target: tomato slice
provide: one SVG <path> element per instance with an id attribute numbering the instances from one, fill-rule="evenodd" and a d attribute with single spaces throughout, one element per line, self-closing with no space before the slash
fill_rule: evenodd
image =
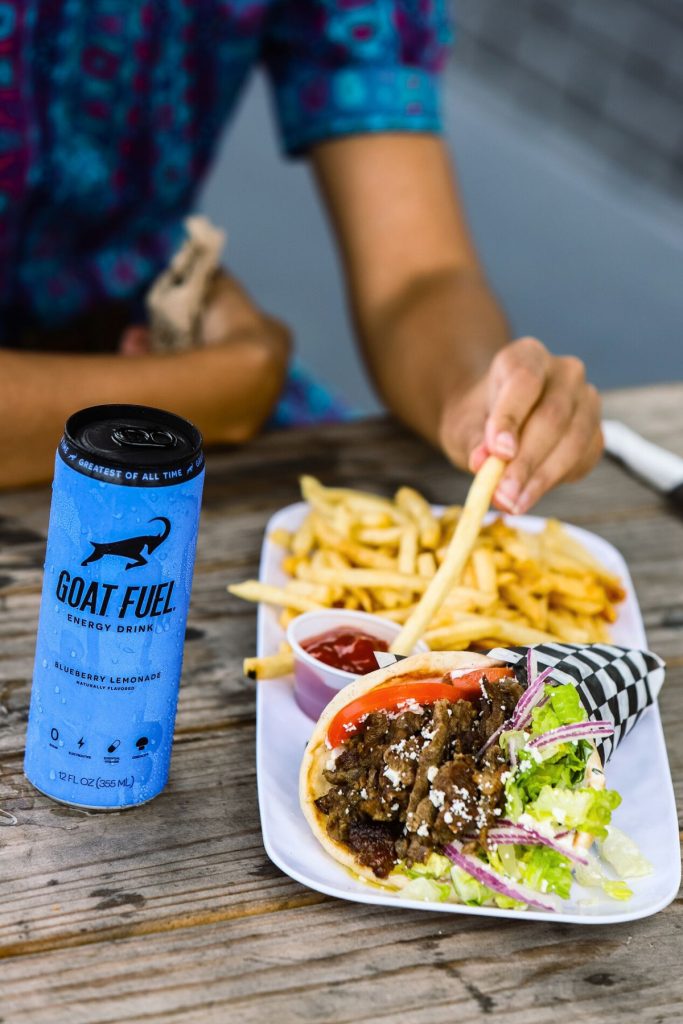
<path id="1" fill-rule="evenodd" d="M 406 709 L 411 704 L 429 704 L 443 698 L 453 701 L 464 699 L 474 700 L 481 696 L 480 681 L 484 675 L 490 682 L 511 676 L 511 670 L 506 667 L 491 667 L 470 671 L 447 682 L 442 678 L 389 684 L 375 688 L 348 704 L 335 715 L 328 730 L 328 741 L 334 749 L 356 731 L 361 720 L 371 713 L 380 710 L 389 712 Z"/>

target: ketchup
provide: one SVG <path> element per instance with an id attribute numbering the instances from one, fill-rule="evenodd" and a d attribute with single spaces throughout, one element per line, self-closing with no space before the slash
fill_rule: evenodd
<path id="1" fill-rule="evenodd" d="M 355 630 L 350 627 L 339 627 L 302 642 L 301 646 L 312 657 L 332 667 L 358 675 L 364 675 L 376 670 L 378 666 L 372 651 L 388 651 L 387 642 L 364 631 Z"/>

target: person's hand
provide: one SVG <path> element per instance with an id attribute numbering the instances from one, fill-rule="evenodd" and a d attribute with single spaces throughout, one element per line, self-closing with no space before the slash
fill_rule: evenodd
<path id="1" fill-rule="evenodd" d="M 200 321 L 198 345 L 182 352 L 157 354 L 152 351 L 149 327 L 138 325 L 129 327 L 120 339 L 119 352 L 122 356 L 153 360 L 159 374 L 165 374 L 169 380 L 182 378 L 183 387 L 173 407 L 198 423 L 207 441 L 238 443 L 253 437 L 271 412 L 283 387 L 290 347 L 289 333 L 285 325 L 264 313 L 252 301 L 237 281 L 225 272 L 219 272 L 212 283 Z"/>
<path id="2" fill-rule="evenodd" d="M 554 357 L 537 339 L 526 337 L 509 344 L 495 356 L 486 375 L 465 396 L 459 395 L 446 402 L 441 421 L 440 440 L 445 453 L 458 465 L 476 472 L 489 454 L 497 455 L 509 463 L 493 500 L 500 510 L 521 514 L 531 508 L 543 494 L 560 482 L 578 479 L 590 471 L 599 459 L 603 446 L 600 422 L 600 400 L 597 390 L 587 382 L 583 363 L 575 357 Z"/>

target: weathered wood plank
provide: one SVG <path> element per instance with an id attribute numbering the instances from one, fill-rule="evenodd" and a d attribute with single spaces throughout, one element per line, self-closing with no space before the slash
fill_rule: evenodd
<path id="1" fill-rule="evenodd" d="M 473 1024 L 484 1019 L 512 1024 L 545 1024 L 566 1017 L 589 1024 L 673 1024 L 679 1022 L 683 988 L 678 949 L 683 907 L 680 902 L 659 918 L 613 927 L 586 928 L 467 918 L 412 912 L 393 912 L 332 901 L 321 905 L 146 937 L 17 958 L 3 964 L 3 1011 L 11 1024 L 163 1024 L 177 1018 L 184 1022 L 258 1024 L 269 1018 L 283 1024 L 343 1024 L 387 1024 L 399 1020 L 417 1024 Z"/>
<path id="2" fill-rule="evenodd" d="M 290 900 L 310 902 L 310 893 L 281 874 L 266 858 L 261 839 L 256 790 L 253 726 L 220 733 L 205 733 L 179 738 L 175 745 L 170 786 L 160 797 L 144 807 L 117 813 L 93 814 L 56 804 L 35 791 L 23 776 L 20 757 L 5 760 L 0 767 L 0 806 L 16 815 L 18 825 L 0 828 L 0 959 L 23 948 L 36 949 L 48 943 L 68 943 L 74 935 L 80 941 L 134 926 L 162 928 L 161 922 L 194 923 L 200 920 L 270 909 Z"/>

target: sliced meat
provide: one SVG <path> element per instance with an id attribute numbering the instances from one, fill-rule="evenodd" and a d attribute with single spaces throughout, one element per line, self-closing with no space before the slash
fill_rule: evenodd
<path id="1" fill-rule="evenodd" d="M 481 702 L 482 706 L 479 721 L 479 741 L 482 746 L 511 716 L 523 692 L 523 688 L 513 679 L 505 679 L 493 684 L 488 684 L 484 677 L 482 688 L 485 694 Z"/>
<path id="2" fill-rule="evenodd" d="M 369 820 L 352 821 L 348 829 L 347 843 L 354 852 L 361 864 L 371 868 L 377 877 L 384 878 L 388 876 L 395 864 L 395 843 L 396 835 L 387 825 Z"/>
<path id="3" fill-rule="evenodd" d="M 422 729 L 422 736 L 426 741 L 421 751 L 414 783 L 407 807 L 406 828 L 408 832 L 417 832 L 420 826 L 425 824 L 416 813 L 418 806 L 427 795 L 430 787 L 429 770 L 433 767 L 438 767 L 440 763 L 449 738 L 449 702 L 444 699 L 435 702 L 432 712 L 432 721 Z"/>

